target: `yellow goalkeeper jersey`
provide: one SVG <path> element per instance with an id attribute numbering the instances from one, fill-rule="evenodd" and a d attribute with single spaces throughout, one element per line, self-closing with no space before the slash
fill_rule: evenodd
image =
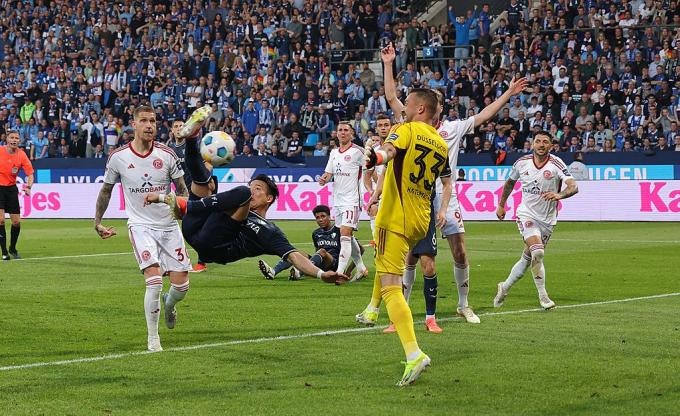
<path id="1" fill-rule="evenodd" d="M 419 240 L 425 237 L 429 225 L 431 208 L 430 199 L 435 187 L 436 180 L 444 170 L 448 155 L 448 147 L 432 125 L 417 121 L 399 124 L 393 127 L 385 141 L 396 148 L 397 154 L 390 162 L 385 173 L 380 209 L 376 217 L 376 226 L 402 235 L 411 240 Z"/>

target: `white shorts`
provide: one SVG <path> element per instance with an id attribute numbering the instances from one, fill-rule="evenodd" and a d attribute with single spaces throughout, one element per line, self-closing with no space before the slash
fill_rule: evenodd
<path id="1" fill-rule="evenodd" d="M 535 236 L 539 237 L 544 245 L 546 245 L 551 237 L 554 226 L 534 219 L 529 217 L 520 217 L 518 216 L 516 220 L 519 231 L 525 241 L 530 237 Z"/>
<path id="2" fill-rule="evenodd" d="M 179 225 L 174 230 L 158 230 L 138 225 L 129 226 L 129 236 L 137 262 L 141 271 L 152 265 L 159 264 L 161 268 L 164 272 L 182 272 L 191 270 L 191 262 L 188 255 Z"/>
<path id="3" fill-rule="evenodd" d="M 345 226 L 347 227 L 351 227 L 355 230 L 359 229 L 358 228 L 360 212 L 360 206 L 338 206 L 334 207 L 335 225 L 339 227 Z"/>
<path id="4" fill-rule="evenodd" d="M 459 203 L 454 190 L 451 196 L 446 212 L 446 223 L 441 231 L 444 238 L 451 235 L 465 233 L 464 225 Z M 434 201 L 435 217 L 441 206 L 441 194 L 437 193 Z"/>

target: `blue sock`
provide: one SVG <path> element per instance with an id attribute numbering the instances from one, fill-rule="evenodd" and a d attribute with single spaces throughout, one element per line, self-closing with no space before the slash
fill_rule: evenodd
<path id="1" fill-rule="evenodd" d="M 437 276 L 436 274 L 432 276 L 424 276 L 424 293 L 426 309 L 426 315 L 435 315 L 436 309 L 438 286 Z"/>
<path id="2" fill-rule="evenodd" d="M 211 173 L 206 167 L 200 153 L 200 140 L 187 140 L 185 150 L 185 164 L 193 182 L 203 184 L 208 183 L 211 177 Z"/>
<path id="3" fill-rule="evenodd" d="M 316 266 L 317 267 L 321 268 L 321 267 L 323 263 L 323 258 L 317 253 L 310 257 L 310 262 Z"/>
<path id="4" fill-rule="evenodd" d="M 290 268 L 292 265 L 291 263 L 284 260 L 280 260 L 273 268 L 274 272 L 275 275 L 286 269 Z"/>

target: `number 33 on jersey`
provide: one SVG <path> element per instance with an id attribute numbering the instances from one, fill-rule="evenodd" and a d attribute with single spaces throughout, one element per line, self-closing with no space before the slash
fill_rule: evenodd
<path id="1" fill-rule="evenodd" d="M 383 186 L 381 208 L 376 218 L 377 226 L 416 240 L 422 239 L 427 232 L 430 216 L 430 200 L 437 179 L 444 169 L 448 154 L 448 148 L 445 142 L 431 125 L 421 122 L 409 122 L 394 126 L 386 140 L 396 148 L 397 154 L 388 165 Z"/>

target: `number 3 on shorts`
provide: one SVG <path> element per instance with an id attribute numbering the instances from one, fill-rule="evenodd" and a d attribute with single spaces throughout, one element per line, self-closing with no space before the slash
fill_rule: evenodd
<path id="1" fill-rule="evenodd" d="M 175 251 L 177 256 L 177 260 L 181 262 L 183 262 L 185 258 L 185 255 L 182 248 L 176 248 Z"/>

